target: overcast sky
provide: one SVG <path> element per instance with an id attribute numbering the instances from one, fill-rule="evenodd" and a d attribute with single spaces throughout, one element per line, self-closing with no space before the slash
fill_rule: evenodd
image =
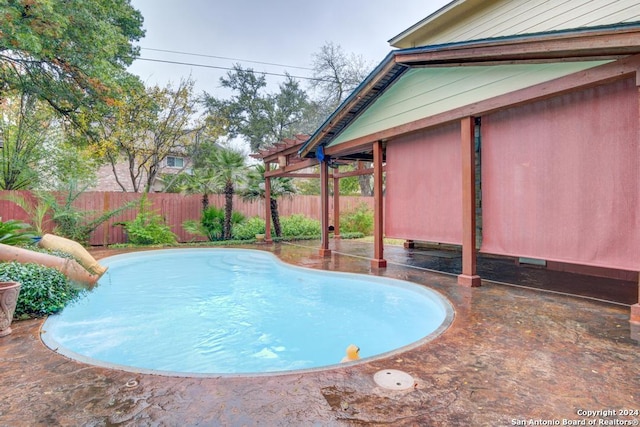
<path id="1" fill-rule="evenodd" d="M 376 66 L 391 49 L 388 40 L 445 5 L 450 0 L 324 0 L 320 1 L 290 0 L 230 0 L 226 1 L 204 0 L 132 0 L 132 5 L 143 14 L 146 37 L 140 41 L 141 58 L 163 60 L 220 67 L 231 67 L 235 62 L 261 72 L 278 73 L 286 72 L 295 76 L 311 76 L 309 69 L 313 60 L 312 55 L 320 50 L 321 46 L 330 41 L 340 45 L 346 53 L 359 55 Z M 196 81 L 196 92 L 206 91 L 217 96 L 226 96 L 219 88 L 219 79 L 227 70 L 146 61 L 138 58 L 129 69 L 149 85 L 175 83 L 190 74 Z M 235 59 L 222 59 L 157 51 L 157 49 L 229 58 Z M 282 81 L 282 77 L 267 76 L 270 87 Z"/>

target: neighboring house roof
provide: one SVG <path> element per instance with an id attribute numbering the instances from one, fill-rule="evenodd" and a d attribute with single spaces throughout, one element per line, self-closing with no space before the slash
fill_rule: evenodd
<path id="1" fill-rule="evenodd" d="M 520 35 L 572 29 L 594 27 L 640 21 L 640 3 L 635 0 L 592 0 L 588 1 L 562 0 L 455 0 L 388 41 L 391 45 L 398 48 L 408 48 L 420 46 L 501 37 L 509 35 Z"/>
<path id="2" fill-rule="evenodd" d="M 368 142 L 381 137 L 380 131 L 389 130 L 387 137 L 398 135 L 410 129 L 407 125 L 418 120 L 424 120 L 423 126 L 431 126 L 501 107 L 488 102 L 507 93 L 543 84 L 584 70 L 601 66 L 607 62 L 640 53 L 640 22 L 587 29 L 560 31 L 535 35 L 519 35 L 474 41 L 453 43 L 392 51 L 382 62 L 338 108 L 299 150 L 300 156 L 313 157 L 318 146 L 335 147 L 350 141 Z M 538 87 L 529 99 L 547 96 L 544 88 Z M 365 159 L 367 153 L 362 153 L 355 142 L 353 154 Z M 575 86 L 594 84 L 590 80 L 570 82 Z M 340 151 L 343 156 L 350 151 L 343 146 Z M 636 71 L 631 66 L 628 73 Z"/>

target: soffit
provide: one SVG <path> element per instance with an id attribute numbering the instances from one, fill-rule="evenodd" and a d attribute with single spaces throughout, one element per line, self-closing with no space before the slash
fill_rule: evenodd
<path id="1" fill-rule="evenodd" d="M 359 116 L 346 127 L 328 146 L 333 146 L 387 129 L 413 122 L 422 118 L 432 116 L 511 92 L 604 64 L 611 61 L 584 61 L 574 62 L 480 66 L 435 67 L 415 68 L 408 70 L 400 77 Z"/>

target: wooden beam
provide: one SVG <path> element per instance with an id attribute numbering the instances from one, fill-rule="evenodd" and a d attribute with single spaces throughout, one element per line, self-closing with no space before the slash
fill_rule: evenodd
<path id="1" fill-rule="evenodd" d="M 423 65 L 454 63 L 462 63 L 492 61 L 513 61 L 532 60 L 549 61 L 566 60 L 570 58 L 616 58 L 640 53 L 640 32 L 638 28 L 613 31 L 601 31 L 534 36 L 523 39 L 467 43 L 456 46 L 448 46 L 427 51 L 394 55 L 395 62 L 408 65 Z"/>
<path id="2" fill-rule="evenodd" d="M 341 108 L 334 117 L 332 117 L 330 122 L 325 125 L 312 141 L 311 139 L 306 143 L 308 144 L 304 151 L 299 154 L 302 157 L 306 156 L 324 136 L 328 129 L 329 129 L 342 120 L 346 115 L 350 114 L 350 110 L 361 100 L 361 96 L 355 96 L 347 102 L 348 103 Z M 388 61 L 378 72 L 373 78 L 366 83 L 363 87 L 359 88 L 359 93 L 366 93 L 379 83 L 382 78 L 385 77 L 388 72 L 396 66 L 395 61 Z"/>
<path id="3" fill-rule="evenodd" d="M 365 175 L 370 175 L 374 173 L 374 168 L 368 168 L 366 169 L 358 169 L 353 171 L 339 172 L 334 172 L 334 177 L 340 178 Z"/>
<path id="4" fill-rule="evenodd" d="M 304 178 L 320 178 L 320 174 L 318 173 L 295 173 L 291 172 L 293 173 L 286 173 L 278 176 L 281 177 Z"/>
<path id="5" fill-rule="evenodd" d="M 374 170 L 374 257 L 371 261 L 372 268 L 387 268 L 387 261 L 383 258 L 384 250 L 384 244 L 383 240 L 384 236 L 383 227 L 384 223 L 383 218 L 384 203 L 383 198 L 383 173 L 382 169 L 383 149 L 383 145 L 382 141 L 378 141 L 373 144 Z"/>
<path id="6" fill-rule="evenodd" d="M 289 165 L 283 168 L 274 170 L 266 171 L 265 169 L 265 177 L 270 177 L 283 176 L 287 173 L 292 172 L 314 166 L 318 164 L 317 159 L 307 159 L 300 162 L 296 163 L 292 165 Z"/>
<path id="7" fill-rule="evenodd" d="M 475 177 L 475 153 L 474 134 L 475 122 L 473 117 L 467 117 L 461 120 L 461 145 L 462 167 L 462 221 L 463 225 L 462 250 L 462 273 L 458 277 L 458 284 L 470 287 L 477 287 L 481 285 L 481 280 L 476 271 L 476 228 Z"/>

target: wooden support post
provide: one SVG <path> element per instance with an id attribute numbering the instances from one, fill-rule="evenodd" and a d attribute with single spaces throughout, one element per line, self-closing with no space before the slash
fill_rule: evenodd
<path id="1" fill-rule="evenodd" d="M 266 174 L 270 169 L 270 164 L 267 162 L 265 162 L 265 223 L 265 243 L 272 243 L 271 230 L 271 205 L 270 201 L 271 197 L 271 186 L 270 177 L 267 177 Z"/>
<path id="2" fill-rule="evenodd" d="M 638 303 L 631 306 L 630 315 L 630 321 L 632 324 L 632 334 L 636 340 L 640 341 L 640 274 L 639 272 L 638 295 Z M 638 104 L 640 108 L 640 69 L 636 71 L 636 80 L 637 94 Z M 637 144 L 640 145 L 640 134 L 638 134 Z M 638 122 L 639 127 L 640 125 L 640 114 L 637 118 Z"/>
<path id="3" fill-rule="evenodd" d="M 333 191 L 334 213 L 334 239 L 340 239 L 340 206 L 339 187 L 339 183 L 340 179 L 334 176 L 333 183 Z"/>
<path id="4" fill-rule="evenodd" d="M 377 141 L 373 144 L 374 182 L 374 257 L 371 261 L 372 268 L 387 268 L 387 262 L 383 257 L 384 246 L 383 237 L 383 209 L 384 205 L 383 198 L 383 145 L 382 141 Z"/>
<path id="5" fill-rule="evenodd" d="M 331 251 L 329 248 L 329 237 L 328 233 L 329 221 L 329 200 L 328 177 L 328 165 L 326 161 L 321 161 L 319 165 L 320 169 L 321 203 L 321 247 L 319 251 L 320 256 L 324 257 L 331 256 Z"/>
<path id="6" fill-rule="evenodd" d="M 463 227 L 462 250 L 462 273 L 458 277 L 458 284 L 470 287 L 477 287 L 481 285 L 481 278 L 477 275 L 476 268 L 476 213 L 475 190 L 475 146 L 474 141 L 475 135 L 474 131 L 475 127 L 475 122 L 473 117 L 466 117 L 461 120 L 461 145 L 462 167 L 462 215 Z"/>
<path id="7" fill-rule="evenodd" d="M 630 318 L 630 322 L 639 324 L 640 326 L 640 302 L 631 306 Z"/>

